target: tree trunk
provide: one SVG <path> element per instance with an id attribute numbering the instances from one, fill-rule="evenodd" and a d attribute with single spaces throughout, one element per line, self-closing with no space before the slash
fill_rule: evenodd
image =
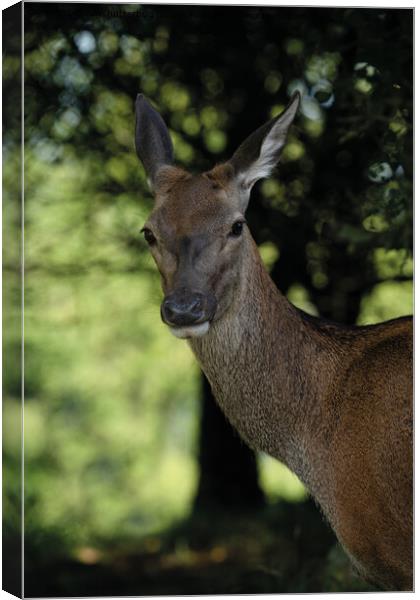
<path id="1" fill-rule="evenodd" d="M 243 442 L 227 420 L 214 400 L 209 383 L 203 373 L 202 378 L 202 410 L 200 428 L 199 453 L 200 475 L 198 489 L 195 501 L 194 511 L 201 511 L 227 509 L 244 510 L 260 508 L 264 502 L 264 496 L 258 482 L 256 459 L 254 452 Z"/>

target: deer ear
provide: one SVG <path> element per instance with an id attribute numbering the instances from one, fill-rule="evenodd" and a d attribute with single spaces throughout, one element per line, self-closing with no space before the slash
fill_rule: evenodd
<path id="1" fill-rule="evenodd" d="M 172 144 L 167 127 L 159 113 L 150 105 L 142 94 L 138 94 L 135 105 L 136 113 L 135 140 L 135 145 L 137 154 L 143 164 L 153 188 L 157 173 L 161 166 L 173 164 L 173 149 Z"/>
<path id="2" fill-rule="evenodd" d="M 287 134 L 298 109 L 300 101 L 300 96 L 299 92 L 295 92 L 289 104 L 282 113 L 259 128 L 246 139 L 240 146 L 229 161 L 233 167 L 236 179 L 243 190 L 249 193 L 253 185 L 260 179 L 269 176 L 276 165 L 279 159 L 282 149 L 286 142 Z"/>

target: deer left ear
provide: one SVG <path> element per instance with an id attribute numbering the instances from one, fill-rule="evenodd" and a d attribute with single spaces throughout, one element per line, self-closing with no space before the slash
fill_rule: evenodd
<path id="1" fill-rule="evenodd" d="M 142 94 L 138 94 L 135 105 L 136 111 L 135 144 L 137 154 L 143 164 L 153 188 L 156 180 L 157 173 L 162 166 L 172 165 L 173 159 L 173 149 L 168 129 L 161 116 L 149 103 Z"/>
<path id="2" fill-rule="evenodd" d="M 236 178 L 241 188 L 249 194 L 252 187 L 258 180 L 269 176 L 276 165 L 279 159 L 282 149 L 286 142 L 288 132 L 296 114 L 300 103 L 300 96 L 299 92 L 295 92 L 289 104 L 282 113 L 262 126 L 253 133 L 242 143 L 229 162 L 233 167 Z"/>

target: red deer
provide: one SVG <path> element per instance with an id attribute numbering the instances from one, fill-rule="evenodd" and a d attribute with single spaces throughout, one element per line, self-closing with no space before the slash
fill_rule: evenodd
<path id="1" fill-rule="evenodd" d="M 144 166 L 155 196 L 155 206 L 142 231 L 161 275 L 164 298 L 161 307 L 162 320 L 177 337 L 187 339 L 209 381 L 215 397 L 228 419 L 251 448 L 264 452 L 283 462 L 299 477 L 319 505 L 360 575 L 385 589 L 412 590 L 412 317 L 405 317 L 370 326 L 350 327 L 313 317 L 294 307 L 277 289 L 263 265 L 244 217 L 253 183 L 269 175 L 276 164 L 301 100 L 296 92 L 285 111 L 252 133 L 226 163 L 215 166 L 212 170 L 194 176 L 173 164 L 173 151 L 168 130 L 158 112 L 139 94 L 136 101 L 136 151 Z"/>

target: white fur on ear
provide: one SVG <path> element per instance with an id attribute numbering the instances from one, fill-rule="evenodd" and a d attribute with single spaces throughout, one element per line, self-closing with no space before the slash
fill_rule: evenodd
<path id="1" fill-rule="evenodd" d="M 295 110 L 291 113 L 287 112 L 274 125 L 265 138 L 261 146 L 260 154 L 257 160 L 250 165 L 246 173 L 243 174 L 244 178 L 243 185 L 250 188 L 260 179 L 270 176 L 273 170 L 277 165 L 281 151 L 286 143 L 288 130 L 292 122 L 295 115 Z"/>
<path id="2" fill-rule="evenodd" d="M 295 94 L 288 106 L 283 113 L 262 127 L 249 137 L 234 155 L 232 160 L 236 163 L 236 169 L 241 187 L 245 190 L 250 191 L 253 185 L 260 179 L 268 177 L 272 172 L 278 161 L 283 147 L 286 143 L 288 131 L 292 123 L 298 109 L 300 98 L 299 94 Z"/>
<path id="3" fill-rule="evenodd" d="M 286 132 L 281 131 L 279 136 L 277 134 L 274 127 L 265 139 L 261 147 L 260 157 L 253 163 L 249 167 L 247 172 L 243 174 L 243 181 L 242 185 L 247 188 L 250 188 L 260 179 L 268 177 L 272 172 L 278 161 L 279 154 L 286 141 Z"/>

